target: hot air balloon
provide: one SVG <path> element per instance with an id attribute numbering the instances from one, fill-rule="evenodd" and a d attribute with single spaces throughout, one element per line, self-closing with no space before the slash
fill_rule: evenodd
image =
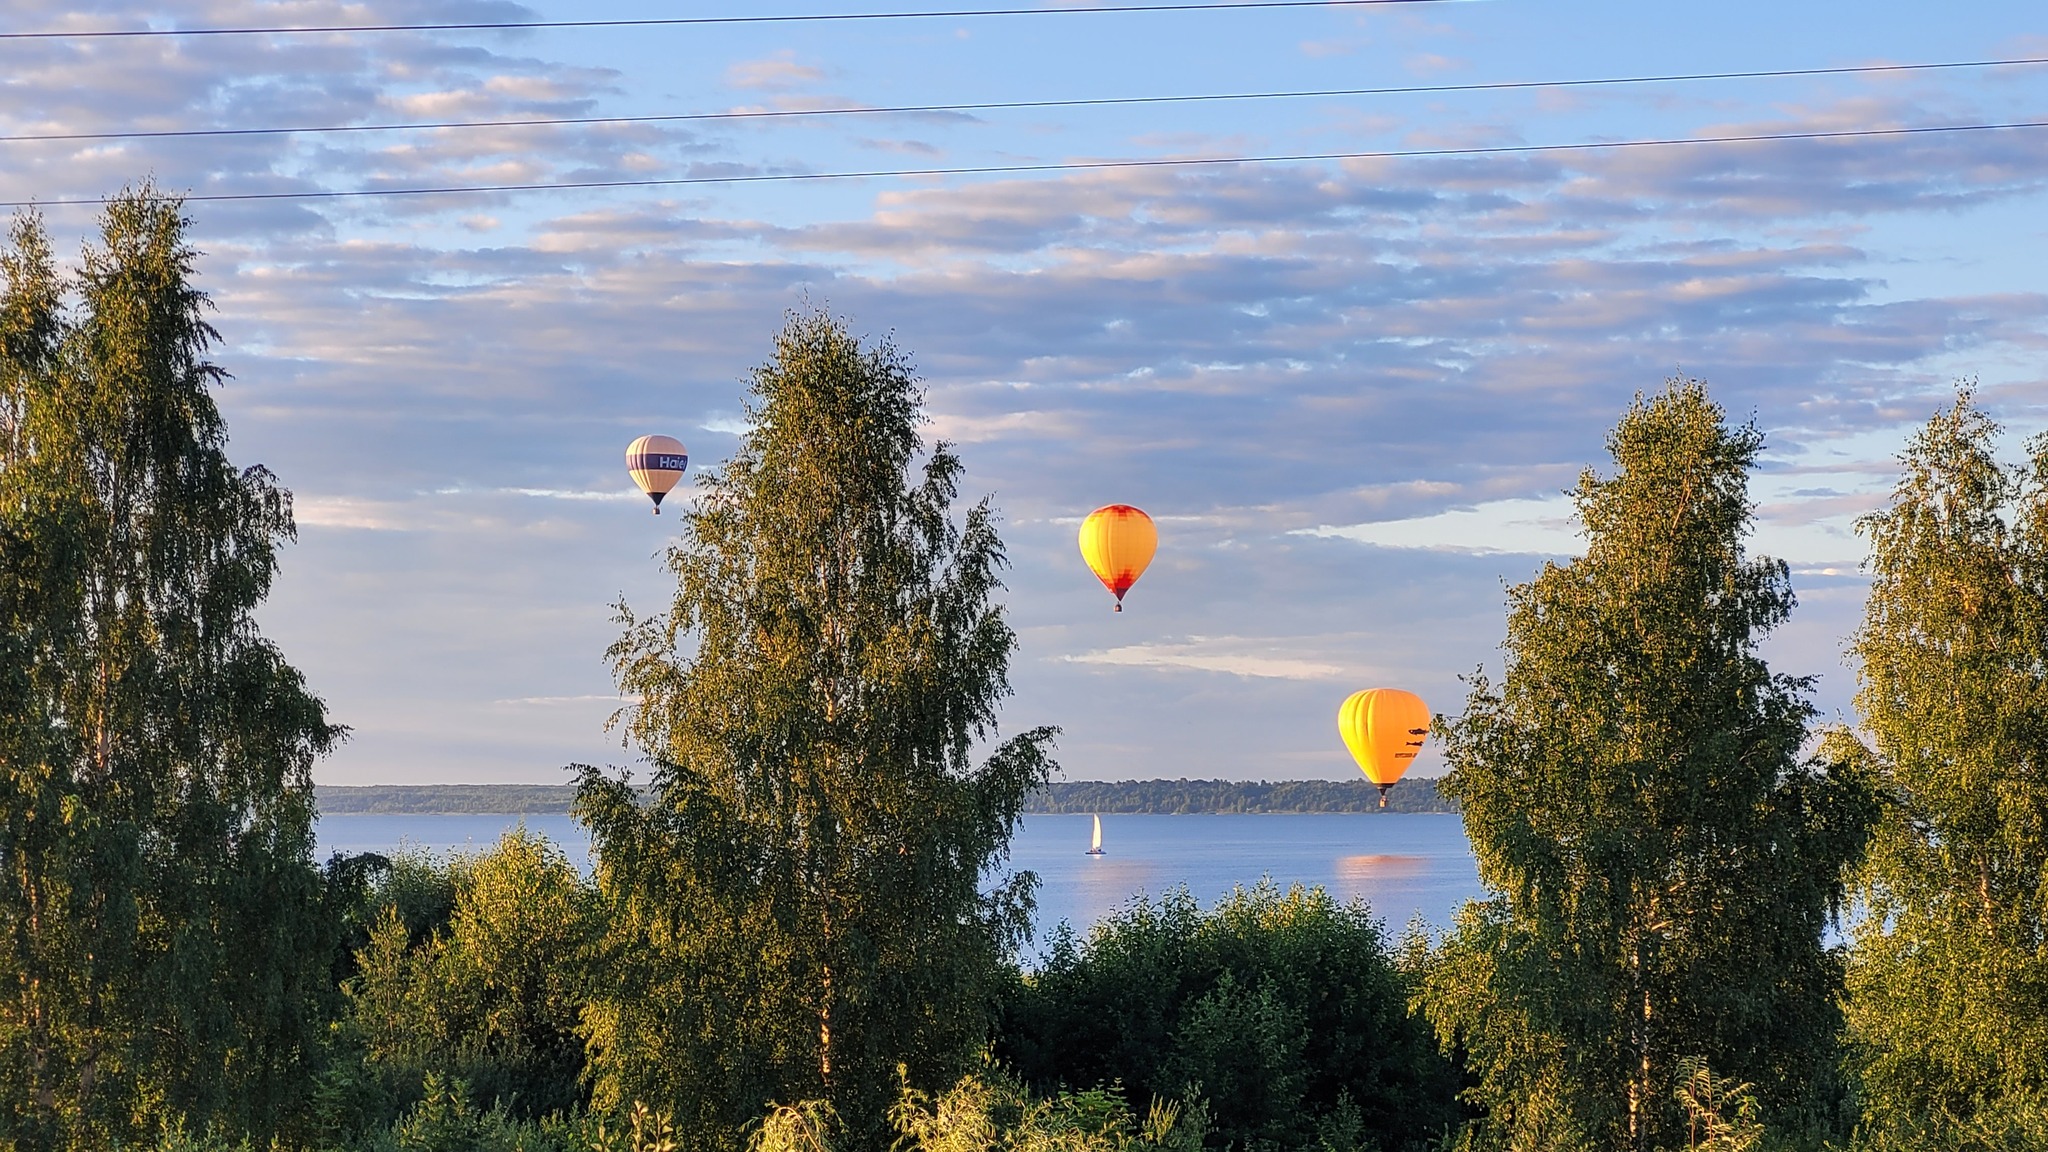
<path id="1" fill-rule="evenodd" d="M 1418 754 L 1428 734 L 1431 718 L 1425 703 L 1413 693 L 1391 688 L 1377 688 L 1355 692 L 1341 706 L 1338 719 L 1340 734 L 1365 775 L 1379 789 L 1379 807 L 1386 808 L 1388 791 L 1402 776 Z"/>
<path id="2" fill-rule="evenodd" d="M 654 502 L 654 514 L 659 515 L 662 500 L 679 482 L 687 466 L 688 458 L 685 446 L 674 438 L 662 435 L 645 435 L 633 441 L 626 451 L 627 468 L 633 480 Z"/>
<path id="3" fill-rule="evenodd" d="M 1085 520 L 1079 533 L 1079 546 L 1085 561 L 1101 581 L 1117 598 L 1116 611 L 1120 612 L 1123 596 L 1142 574 L 1152 558 L 1157 547 L 1157 531 L 1147 513 L 1129 505 L 1113 504 L 1096 509 Z"/>

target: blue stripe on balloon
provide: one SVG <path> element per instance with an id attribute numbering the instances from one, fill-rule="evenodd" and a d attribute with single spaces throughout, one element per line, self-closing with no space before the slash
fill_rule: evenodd
<path id="1" fill-rule="evenodd" d="M 688 455 L 659 453 L 643 453 L 629 456 L 627 463 L 629 470 L 663 470 L 680 472 L 686 470 Z"/>

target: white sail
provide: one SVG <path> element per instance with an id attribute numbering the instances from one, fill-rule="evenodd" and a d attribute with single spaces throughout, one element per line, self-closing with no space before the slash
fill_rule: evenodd
<path id="1" fill-rule="evenodd" d="M 1102 830 L 1099 815 L 1093 817 L 1093 832 L 1090 853 L 1100 854 L 1102 850 Z"/>

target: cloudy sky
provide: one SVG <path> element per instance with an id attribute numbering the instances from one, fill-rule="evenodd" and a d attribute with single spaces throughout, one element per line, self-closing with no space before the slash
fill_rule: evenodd
<path id="1" fill-rule="evenodd" d="M 369 198 L 194 201 L 190 209 L 233 380 L 221 391 L 238 463 L 265 462 L 296 492 L 301 532 L 263 622 L 355 735 L 317 774 L 322 782 L 552 781 L 567 762 L 631 763 L 602 723 L 619 704 L 603 661 L 615 599 L 658 608 L 668 585 L 657 557 L 679 519 L 650 516 L 621 469 L 623 445 L 645 431 L 677 435 L 704 466 L 730 454 L 743 418 L 744 378 L 786 312 L 811 301 L 910 351 L 928 386 L 932 434 L 960 445 L 972 493 L 994 493 L 1014 560 L 1007 599 L 1021 639 L 1006 727 L 1059 723 L 1067 776 L 1341 777 L 1353 771 L 1333 730 L 1336 705 L 1354 688 L 1394 683 L 1455 712 L 1462 672 L 1499 665 L 1503 588 L 1576 546 L 1562 496 L 1634 393 L 1684 372 L 1768 433 L 1757 547 L 1790 560 L 1803 607 L 1771 645 L 1780 669 L 1820 677 L 1818 703 L 1846 715 L 1855 679 L 1840 654 L 1864 595 L 1852 518 L 1881 502 L 1902 438 L 1968 376 L 2016 436 L 2048 425 L 2048 128 L 1569 151 L 1527 146 L 2048 120 L 2048 65 L 1480 90 L 1474 84 L 2048 58 L 2039 0 L 1961 6 L 1502 0 L 1229 12 L 1085 13 L 1086 4 L 1024 0 L 1062 11 L 1001 17 L 519 31 L 0 40 L 0 201 L 36 201 L 71 251 L 92 223 L 88 202 L 145 176 L 195 196 L 754 176 L 1133 160 L 1506 148 L 1466 155 Z M 172 6 L 3 0 L 0 31 L 554 20 L 893 10 L 881 0 L 194 3 Z M 706 114 L 1406 87 L 1436 92 L 541 126 L 50 140 L 33 136 Z M 1078 517 L 1112 500 L 1144 506 L 1161 524 L 1162 554 L 1119 616 L 1076 557 Z"/>

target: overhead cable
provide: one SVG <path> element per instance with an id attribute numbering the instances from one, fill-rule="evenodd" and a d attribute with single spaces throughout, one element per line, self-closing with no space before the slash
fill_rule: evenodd
<path id="1" fill-rule="evenodd" d="M 1212 0 L 1194 3 L 1135 3 L 1081 7 L 1036 7 L 697 17 L 533 21 L 450 22 L 401 24 L 56 30 L 0 33 L 0 40 L 60 40 L 263 35 L 622 28 L 888 21 L 899 20 L 1023 16 L 1366 7 L 1466 3 L 1471 0 Z"/>
<path id="2" fill-rule="evenodd" d="M 722 112 L 339 125 L 146 130 L 0 135 L 0 143 L 97 141 L 502 128 L 624 125 L 658 123 L 735 121 L 829 117 L 853 115 L 901 115 L 1218 102 L 1574 88 L 1702 81 L 1914 72 L 2048 64 L 2048 56 L 1951 62 L 1865 65 L 1705 73 L 1670 74 L 1547 81 L 1513 81 L 1383 87 L 1129 97 L 1110 97 L 917 105 L 735 110 Z"/>
<path id="3" fill-rule="evenodd" d="M 1772 142 L 1891 138 L 1954 133 L 2008 131 L 2048 128 L 2048 120 L 1867 129 L 1742 134 L 1569 143 L 1211 157 L 1178 157 L 823 172 L 773 173 L 539 183 L 434 186 L 273 192 L 168 194 L 159 198 L 187 203 L 358 199 L 473 194 L 487 194 L 859 180 L 864 179 L 1037 174 L 1069 172 L 1386 159 L 1403 159 L 1563 153 Z M 39 208 L 100 205 L 104 198 L 0 201 L 0 208 Z"/>

